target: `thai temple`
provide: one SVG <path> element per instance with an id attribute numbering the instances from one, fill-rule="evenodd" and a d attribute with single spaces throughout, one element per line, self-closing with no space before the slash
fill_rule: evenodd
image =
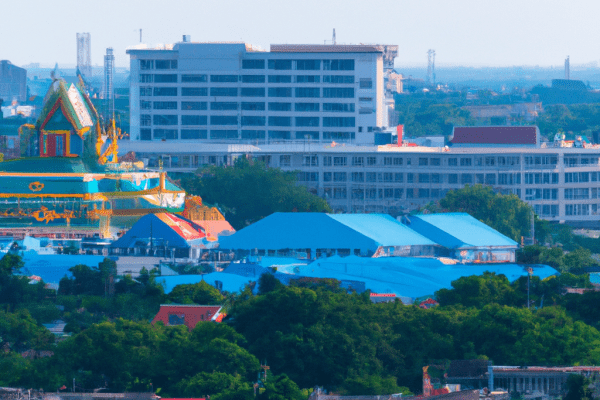
<path id="1" fill-rule="evenodd" d="M 223 219 L 218 210 L 204 206 L 199 198 L 187 198 L 184 190 L 168 180 L 165 171 L 145 169 L 141 162 L 119 162 L 117 155 L 120 130 L 115 127 L 114 119 L 105 125 L 85 91 L 85 85 L 81 79 L 79 85 L 69 84 L 60 79 L 55 79 L 45 97 L 41 114 L 35 125 L 23 125 L 19 131 L 20 158 L 0 162 L 0 231 L 18 236 L 32 232 L 73 236 L 88 236 L 96 234 L 107 238 L 112 236 L 120 229 L 129 227 L 143 215 L 160 212 L 183 213 L 187 202 L 189 208 L 185 214 L 203 214 L 215 219 Z"/>

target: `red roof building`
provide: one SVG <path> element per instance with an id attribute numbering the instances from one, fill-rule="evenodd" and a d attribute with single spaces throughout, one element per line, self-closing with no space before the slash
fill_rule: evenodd
<path id="1" fill-rule="evenodd" d="M 200 322 L 205 321 L 221 322 L 224 316 L 221 312 L 222 306 L 198 305 L 181 305 L 161 305 L 159 311 L 152 321 L 153 324 L 159 321 L 163 322 L 165 326 L 186 325 L 190 331 Z"/>
<path id="2" fill-rule="evenodd" d="M 419 304 L 419 307 L 424 309 L 428 309 L 439 305 L 440 304 L 436 301 L 430 298 L 427 299 Z"/>
<path id="3" fill-rule="evenodd" d="M 540 147 L 540 140 L 539 129 L 535 126 L 478 126 L 476 127 L 454 127 L 452 141 L 453 145 L 466 146 L 495 146 L 499 145 Z"/>

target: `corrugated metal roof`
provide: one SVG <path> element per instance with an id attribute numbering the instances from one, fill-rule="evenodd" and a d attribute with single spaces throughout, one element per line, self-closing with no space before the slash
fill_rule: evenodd
<path id="1" fill-rule="evenodd" d="M 506 246 L 515 247 L 519 246 L 516 242 L 483 223 L 466 213 L 441 213 L 437 214 L 418 215 L 409 217 L 410 222 L 408 226 L 417 232 L 439 244 L 447 248 L 453 249 L 473 247 Z"/>
<path id="2" fill-rule="evenodd" d="M 307 44 L 270 44 L 270 51 L 275 53 L 279 52 L 280 53 L 383 53 L 384 50 L 374 45 L 329 45 Z"/>
<path id="3" fill-rule="evenodd" d="M 537 130 L 536 126 L 486 126 L 482 127 L 455 127 L 453 133 L 453 137 L 451 141 L 454 144 L 495 144 L 518 145 L 535 145 L 538 143 Z"/>

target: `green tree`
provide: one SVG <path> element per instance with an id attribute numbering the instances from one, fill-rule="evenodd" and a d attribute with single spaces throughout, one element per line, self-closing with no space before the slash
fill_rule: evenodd
<path id="1" fill-rule="evenodd" d="M 306 400 L 307 396 L 298 388 L 297 384 L 284 374 L 276 376 L 269 376 L 268 380 L 264 382 L 265 390 L 258 398 L 260 400 Z"/>
<path id="2" fill-rule="evenodd" d="M 0 274 L 6 276 L 11 275 L 18 271 L 24 267 L 24 263 L 21 257 L 17 255 L 9 253 L 6 253 L 0 260 Z"/>
<path id="3" fill-rule="evenodd" d="M 582 273 L 584 267 L 596 266 L 599 263 L 594 259 L 592 258 L 590 250 L 586 249 L 580 247 L 570 252 L 564 256 L 564 261 L 563 272 Z"/>
<path id="4" fill-rule="evenodd" d="M 53 335 L 46 329 L 38 325 L 27 310 L 21 309 L 13 313 L 8 313 L 0 310 L 0 348 L 7 344 L 9 348 L 18 351 L 22 351 L 30 349 L 41 350 L 45 350 L 51 348 L 54 341 Z"/>
<path id="5" fill-rule="evenodd" d="M 331 211 L 326 201 L 311 193 L 304 187 L 296 184 L 296 172 L 284 172 L 276 168 L 269 168 L 262 162 L 252 161 L 242 157 L 237 159 L 232 167 L 220 167 L 212 166 L 198 171 L 196 175 L 182 179 L 181 183 L 187 192 L 201 196 L 207 203 L 218 204 L 226 213 L 226 217 L 236 229 L 240 229 L 275 212 L 327 212 Z"/>
<path id="6" fill-rule="evenodd" d="M 518 304 L 518 298 L 510 284 L 506 276 L 489 272 L 485 272 L 482 276 L 471 276 L 463 277 L 451 282 L 452 289 L 441 289 L 436 292 L 436 297 L 441 305 L 462 305 L 468 307 L 482 308 L 487 304 L 492 303 L 514 305 Z"/>
<path id="7" fill-rule="evenodd" d="M 175 303 L 182 304 L 191 304 L 214 305 L 223 304 L 225 298 L 219 291 L 219 290 L 204 281 L 194 284 L 183 284 L 175 286 L 168 296 L 169 300 Z"/>
<path id="8" fill-rule="evenodd" d="M 79 295 L 83 294 L 88 295 L 103 295 L 105 290 L 103 277 L 101 271 L 97 268 L 92 268 L 86 265 L 79 264 L 69 269 L 72 274 L 72 278 L 64 277 L 59 281 L 59 294 L 70 294 Z"/>
<path id="9" fill-rule="evenodd" d="M 253 391 L 249 384 L 239 375 L 232 375 L 222 372 L 201 372 L 188 379 L 184 379 L 178 385 L 178 389 L 182 396 L 190 398 L 199 398 L 207 395 L 214 399 L 221 399 L 231 397 L 242 399 L 249 399 L 253 398 Z"/>
<path id="10" fill-rule="evenodd" d="M 565 400 L 592 400 L 592 391 L 589 387 L 590 383 L 590 380 L 579 374 L 571 374 L 567 379 L 567 384 L 568 392 L 564 399 Z"/>
<path id="11" fill-rule="evenodd" d="M 265 294 L 274 290 L 278 289 L 282 284 L 273 274 L 269 273 L 264 273 L 259 277 L 258 284 L 258 290 L 259 294 Z"/>

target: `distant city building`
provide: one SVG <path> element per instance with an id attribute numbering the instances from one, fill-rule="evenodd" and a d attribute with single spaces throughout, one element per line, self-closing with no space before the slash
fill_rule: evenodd
<path id="1" fill-rule="evenodd" d="M 112 48 L 106 48 L 106 54 L 104 58 L 104 73 L 103 88 L 102 95 L 104 99 L 114 99 L 114 60 L 115 60 Z"/>
<path id="2" fill-rule="evenodd" d="M 160 149 L 164 141 L 198 141 L 240 143 L 307 142 L 345 142 L 361 144 L 374 144 L 376 133 L 389 125 L 385 97 L 384 76 L 390 72 L 398 46 L 376 45 L 271 45 L 269 53 L 246 43 L 191 43 L 187 34 L 183 42 L 156 48 L 140 45 L 129 49 L 131 76 L 130 90 L 131 128 L 130 136 L 132 141 L 147 141 L 153 143 L 156 150 Z"/>
<path id="3" fill-rule="evenodd" d="M 14 100 L 21 102 L 25 102 L 27 99 L 27 71 L 24 69 L 16 66 L 7 60 L 0 60 L 0 99 L 3 99 L 5 105 L 9 104 Z"/>
<path id="4" fill-rule="evenodd" d="M 77 43 L 77 67 L 81 73 L 86 79 L 90 79 L 92 77 L 91 54 L 91 37 L 90 33 L 77 33 L 76 37 Z"/>

